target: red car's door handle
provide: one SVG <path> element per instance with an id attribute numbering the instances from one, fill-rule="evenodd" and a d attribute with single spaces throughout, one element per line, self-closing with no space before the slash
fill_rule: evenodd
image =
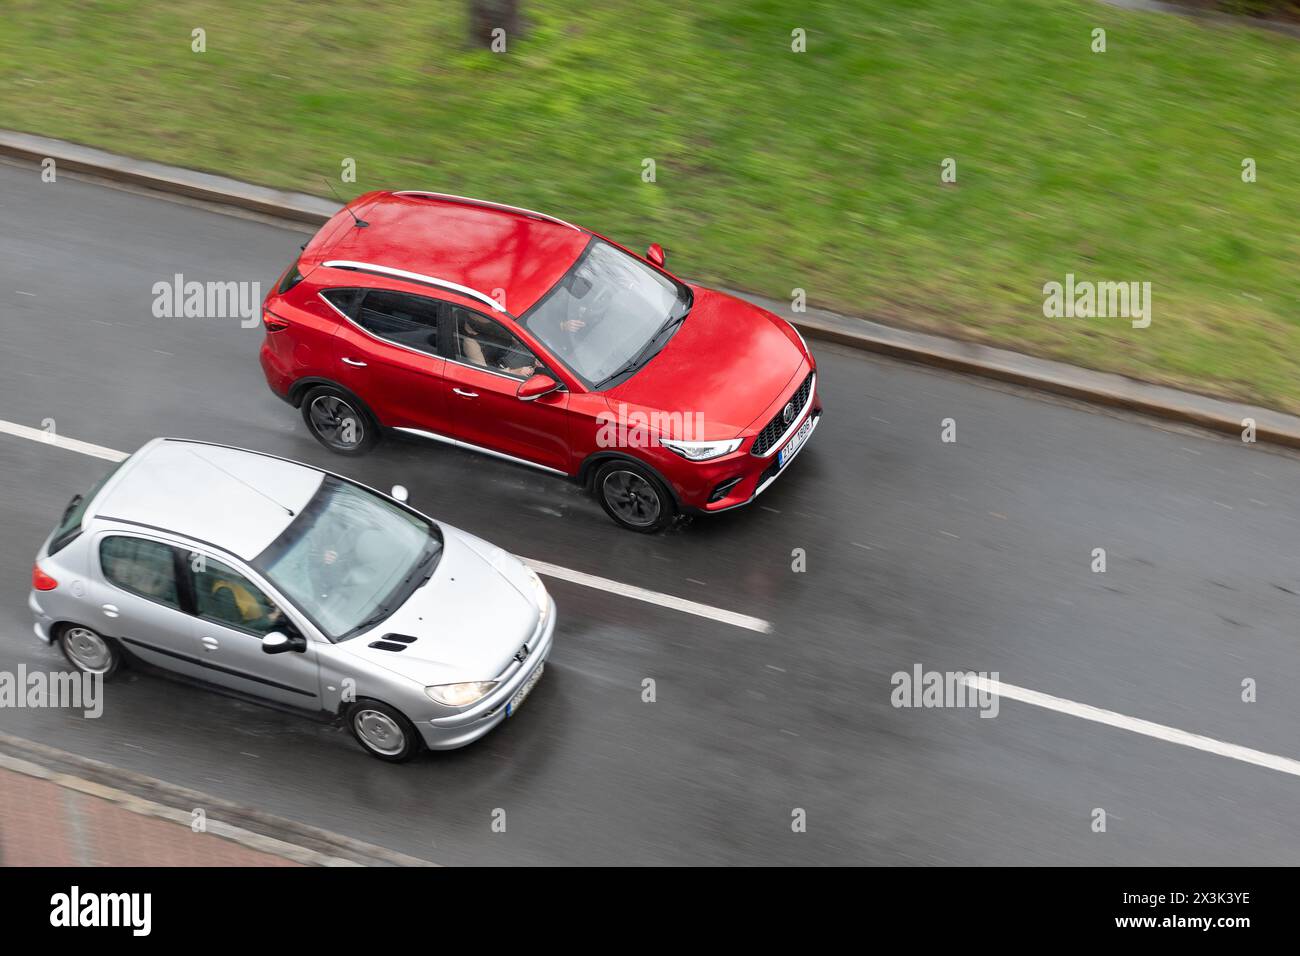
<path id="1" fill-rule="evenodd" d="M 365 362 L 345 357 L 342 358 L 342 362 L 351 366 L 358 367 L 366 367 L 367 363 Z"/>
<path id="2" fill-rule="evenodd" d="M 460 396 L 468 398 L 477 398 L 479 393 L 464 391 L 459 388 L 453 388 L 453 391 Z"/>

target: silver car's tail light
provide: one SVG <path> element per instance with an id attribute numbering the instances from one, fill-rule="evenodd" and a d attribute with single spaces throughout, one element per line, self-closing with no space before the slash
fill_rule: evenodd
<path id="1" fill-rule="evenodd" d="M 57 580 L 45 573 L 37 563 L 32 570 L 32 586 L 35 590 L 42 591 L 50 591 L 55 589 L 59 586 Z"/>

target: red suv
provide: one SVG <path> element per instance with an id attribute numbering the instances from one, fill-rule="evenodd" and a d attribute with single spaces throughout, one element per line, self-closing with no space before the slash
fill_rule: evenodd
<path id="1" fill-rule="evenodd" d="M 663 250 L 654 244 L 643 258 L 598 234 L 530 210 L 436 193 L 381 191 L 359 196 L 322 227 L 265 300 L 261 363 L 272 391 L 298 408 L 318 441 L 339 454 L 363 454 L 387 428 L 467 448 L 575 479 L 589 486 L 614 522 L 636 531 L 657 532 L 679 513 L 715 513 L 749 503 L 771 483 L 807 442 L 821 415 L 814 360 L 798 331 L 777 316 L 725 294 L 685 283 L 665 270 Z"/>

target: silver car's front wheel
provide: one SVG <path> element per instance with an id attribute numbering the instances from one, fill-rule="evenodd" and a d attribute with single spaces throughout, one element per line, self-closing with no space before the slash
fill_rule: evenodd
<path id="1" fill-rule="evenodd" d="M 69 625 L 62 630 L 59 637 L 59 645 L 65 656 L 76 669 L 85 673 L 98 674 L 107 677 L 112 676 L 120 666 L 121 656 L 116 646 L 108 639 L 88 628 L 78 625 Z"/>
<path id="2" fill-rule="evenodd" d="M 418 752 L 421 742 L 417 732 L 409 720 L 397 710 L 386 704 L 376 701 L 360 701 L 352 706 L 347 713 L 347 721 L 352 734 L 367 751 L 377 758 L 392 762 L 403 762 Z"/>

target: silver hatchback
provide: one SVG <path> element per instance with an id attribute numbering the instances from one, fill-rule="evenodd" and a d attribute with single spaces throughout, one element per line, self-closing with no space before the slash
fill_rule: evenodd
<path id="1" fill-rule="evenodd" d="M 366 751 L 386 761 L 405 761 L 421 749 L 452 749 L 473 742 L 514 713 L 538 681 L 551 649 L 556 616 L 554 603 L 535 572 L 497 546 L 420 514 L 399 500 L 342 477 L 288 460 L 222 445 L 157 438 L 118 465 L 85 495 L 74 498 L 37 557 L 29 603 L 40 640 L 57 643 L 74 668 L 111 677 L 129 657 L 271 701 L 341 716 Z"/>

